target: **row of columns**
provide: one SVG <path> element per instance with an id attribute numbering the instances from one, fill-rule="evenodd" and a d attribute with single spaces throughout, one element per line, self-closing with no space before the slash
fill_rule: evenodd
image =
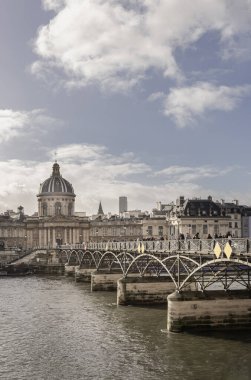
<path id="1" fill-rule="evenodd" d="M 56 246 L 57 242 L 57 238 L 61 240 L 63 244 L 68 244 L 66 243 L 73 244 L 80 243 L 80 241 L 84 237 L 80 236 L 79 229 L 80 228 L 70 227 L 60 227 L 60 230 L 64 232 L 60 236 L 57 236 L 56 232 L 57 228 L 53 227 L 46 227 L 42 228 L 39 228 L 39 245 L 42 246 L 46 246 L 50 245 L 52 246 Z M 68 235 L 67 233 L 68 230 Z"/>

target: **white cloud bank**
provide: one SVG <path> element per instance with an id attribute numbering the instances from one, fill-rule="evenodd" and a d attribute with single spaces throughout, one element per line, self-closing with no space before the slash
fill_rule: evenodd
<path id="1" fill-rule="evenodd" d="M 251 0 L 234 1 L 230 0 L 126 0 L 43 0 L 44 9 L 56 12 L 49 23 L 40 28 L 34 42 L 34 49 L 39 58 L 32 66 L 32 72 L 40 77 L 54 76 L 55 82 L 69 88 L 97 85 L 103 90 L 124 92 L 129 90 L 157 71 L 165 78 L 173 78 L 179 85 L 186 75 L 181 71 L 175 55 L 177 48 L 186 49 L 197 44 L 200 38 L 211 32 L 218 33 L 218 41 L 214 47 L 224 59 L 237 58 L 245 53 L 250 58 L 250 42 L 251 24 Z M 235 107 L 245 91 L 240 87 L 215 86 L 209 83 L 194 84 L 191 88 L 173 88 L 166 100 L 164 114 L 172 118 L 178 126 L 184 127 L 205 111 L 213 110 L 230 111 Z M 150 99 L 162 98 L 153 94 Z M 192 97 L 185 100 L 186 94 Z"/>
<path id="2" fill-rule="evenodd" d="M 118 196 L 127 195 L 130 209 L 150 210 L 155 206 L 155 202 L 160 200 L 164 202 L 175 201 L 178 196 L 182 194 L 186 197 L 216 195 L 220 198 L 222 194 L 217 194 L 211 189 L 203 188 L 203 178 L 222 177 L 233 173 L 234 168 L 218 169 L 210 166 L 202 167 L 191 167 L 171 166 L 156 173 L 153 168 L 140 161 L 133 154 L 117 155 L 110 154 L 104 146 L 83 144 L 76 144 L 58 147 L 56 150 L 62 176 L 72 183 L 77 196 L 76 203 L 76 211 L 85 211 L 89 214 L 96 213 L 100 199 L 105 211 L 118 212 Z M 0 212 L 10 209 L 16 209 L 21 203 L 27 212 L 31 214 L 37 210 L 36 197 L 39 188 L 39 184 L 51 175 L 53 159 L 53 153 L 48 151 L 48 161 L 44 162 L 24 161 L 18 160 L 0 161 Z M 224 198 L 234 199 L 238 194 L 228 194 L 224 187 Z M 248 199 L 243 199 L 239 201 L 247 201 Z"/>
<path id="3" fill-rule="evenodd" d="M 244 0 L 240 2 L 229 0 L 195 0 L 191 1 L 183 0 L 121 0 L 43 0 L 44 9 L 54 10 L 56 14 L 47 25 L 41 27 L 34 43 L 34 48 L 39 58 L 32 66 L 33 72 L 40 75 L 54 69 L 58 69 L 64 73 L 64 82 L 66 86 L 83 86 L 96 83 L 103 88 L 122 91 L 132 87 L 141 81 L 148 73 L 149 69 L 154 69 L 159 71 L 166 77 L 181 79 L 182 74 L 174 56 L 176 48 L 186 48 L 197 42 L 202 36 L 211 31 L 218 32 L 222 51 L 231 49 L 233 57 L 235 43 L 235 39 L 246 38 L 251 30 L 251 7 L 250 0 Z"/>
<path id="4" fill-rule="evenodd" d="M 223 169 L 215 168 L 217 167 L 207 166 L 192 167 L 186 166 L 178 166 L 174 165 L 176 166 L 171 166 L 155 173 L 155 176 L 160 176 L 168 178 L 172 181 L 178 182 L 190 182 L 206 178 L 222 177 L 230 173 L 236 169 L 236 166 L 232 167 L 228 167 Z"/>
<path id="5" fill-rule="evenodd" d="M 174 119 L 174 120 L 179 127 L 184 127 L 194 122 L 197 116 L 200 116 L 209 111 L 231 111 L 236 108 L 242 98 L 251 92 L 251 86 L 249 85 L 233 87 L 223 86 L 218 86 L 205 82 L 200 82 L 190 87 L 172 88 L 169 94 L 164 101 L 164 113 Z"/>
<path id="6" fill-rule="evenodd" d="M 17 110 L 5 109 L 0 109 L 0 143 L 7 142 L 12 139 L 18 137 L 34 132 L 38 132 L 38 130 L 43 133 L 47 128 L 61 123 L 60 121 L 55 119 L 51 117 L 46 114 L 45 110 L 38 109 L 30 111 Z"/>

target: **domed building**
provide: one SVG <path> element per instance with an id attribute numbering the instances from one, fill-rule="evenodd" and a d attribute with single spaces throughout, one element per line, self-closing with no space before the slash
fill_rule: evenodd
<path id="1" fill-rule="evenodd" d="M 47 179 L 40 185 L 39 194 L 37 195 L 38 199 L 38 217 L 58 216 L 62 215 L 67 216 L 73 216 L 74 212 L 75 196 L 73 188 L 71 184 L 61 176 L 60 172 L 60 168 L 59 164 L 55 161 L 53 168 L 52 175 Z"/>
<path id="2" fill-rule="evenodd" d="M 52 169 L 52 175 L 40 184 L 39 192 L 37 196 L 38 202 L 38 212 L 37 216 L 27 218 L 27 248 L 40 247 L 53 247 L 64 244 L 77 244 L 89 240 L 89 221 L 87 217 L 75 215 L 75 195 L 73 187 L 70 182 L 63 178 L 60 172 L 60 168 L 59 163 L 55 162 Z"/>

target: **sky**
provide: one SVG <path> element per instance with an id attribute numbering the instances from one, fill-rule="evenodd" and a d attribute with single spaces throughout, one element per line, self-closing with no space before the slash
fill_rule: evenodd
<path id="1" fill-rule="evenodd" d="M 16 210 L 21 203 L 28 215 L 37 211 L 37 195 L 40 184 L 51 175 L 53 162 L 57 159 L 63 177 L 72 183 L 76 196 L 76 210 L 96 214 L 101 200 L 104 212 L 118 212 L 118 196 L 127 196 L 129 209 L 151 210 L 157 202 L 170 203 L 182 195 L 186 198 L 212 196 L 214 200 L 232 201 L 238 199 L 241 204 L 251 205 L 251 164 L 250 156 L 251 134 L 251 0 L 107 0 L 0 0 L 0 213 L 8 209 Z"/>

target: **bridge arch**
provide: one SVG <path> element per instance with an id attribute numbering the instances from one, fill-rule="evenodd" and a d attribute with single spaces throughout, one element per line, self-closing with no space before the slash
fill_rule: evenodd
<path id="1" fill-rule="evenodd" d="M 68 260 L 68 265 L 79 265 L 81 260 L 80 257 L 79 252 L 76 250 L 72 250 L 70 253 Z"/>
<path id="2" fill-rule="evenodd" d="M 88 250 L 86 251 L 84 251 L 80 262 L 80 268 L 97 268 L 98 262 L 99 262 L 99 258 L 101 255 L 102 254 L 98 251 L 95 251 L 94 253 Z"/>
<path id="3" fill-rule="evenodd" d="M 120 252 L 122 253 L 116 254 L 111 251 L 107 251 L 101 255 L 103 256 L 101 257 L 97 267 L 97 270 L 101 270 L 101 268 L 105 268 L 109 270 L 110 272 L 116 265 L 115 269 L 119 270 L 124 275 L 129 264 L 133 261 L 134 257 L 134 256 L 129 253 L 125 252 Z"/>
<path id="4" fill-rule="evenodd" d="M 245 261 L 238 258 L 238 259 L 219 258 L 208 261 L 198 266 L 192 270 L 189 274 L 178 286 L 179 291 L 186 287 L 189 283 L 194 282 L 200 285 L 200 290 L 204 291 L 210 286 L 216 283 L 221 284 L 224 290 L 230 290 L 231 285 L 238 283 L 238 284 L 243 286 L 250 290 L 251 290 L 250 276 L 249 271 L 251 271 L 251 262 Z"/>
<path id="5" fill-rule="evenodd" d="M 59 252 L 59 256 L 60 262 L 62 262 L 64 264 L 68 263 L 70 254 L 70 251 L 66 250 L 60 250 Z"/>
<path id="6" fill-rule="evenodd" d="M 130 272 L 131 271 L 137 271 L 141 275 L 139 276 L 144 276 L 147 270 L 148 269 L 149 269 L 151 264 L 153 264 L 152 271 L 153 272 L 159 277 L 161 273 L 166 272 L 168 276 L 169 275 L 176 287 L 178 285 L 177 284 L 176 280 L 171 272 L 163 261 L 157 257 L 151 254 L 145 253 L 139 255 L 135 257 L 128 267 L 125 274 L 125 278 Z"/>

